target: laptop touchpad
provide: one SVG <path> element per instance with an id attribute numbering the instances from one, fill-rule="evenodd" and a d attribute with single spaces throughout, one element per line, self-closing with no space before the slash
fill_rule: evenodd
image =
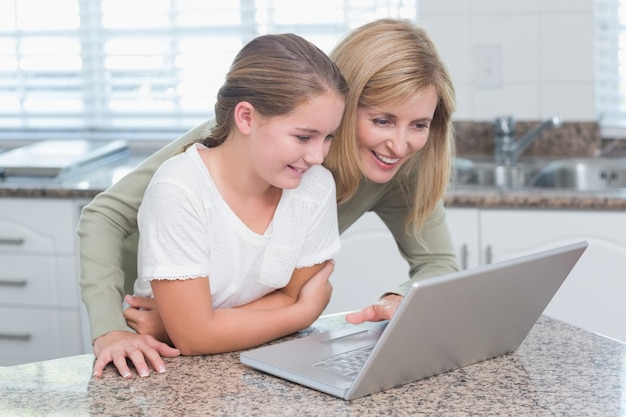
<path id="1" fill-rule="evenodd" d="M 368 345 L 373 344 L 377 341 L 380 336 L 380 333 L 365 329 L 351 334 L 350 334 L 330 339 L 322 342 L 322 343 L 327 344 L 331 344 L 335 347 L 351 347 L 364 346 Z"/>

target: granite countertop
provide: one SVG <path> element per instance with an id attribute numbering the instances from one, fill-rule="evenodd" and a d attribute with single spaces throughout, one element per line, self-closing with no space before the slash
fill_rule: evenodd
<path id="1" fill-rule="evenodd" d="M 626 210 L 626 191 L 622 190 L 592 191 L 578 191 L 563 189 L 513 188 L 479 187 L 457 187 L 449 190 L 445 198 L 445 206 L 450 207 L 508 208 L 556 209 L 575 210 L 606 210 L 615 211 Z"/>
<path id="2" fill-rule="evenodd" d="M 311 416 L 329 415 L 338 416 L 428 415 L 465 416 L 505 415 L 510 416 L 626 416 L 626 345 L 547 317 L 542 316 L 516 352 L 348 402 L 262 373 L 240 364 L 238 353 L 167 359 L 167 372 L 129 380 L 122 379 L 110 365 L 101 379 L 91 378 L 93 355 L 84 355 L 11 367 L 0 368 L 0 415 L 127 416 L 175 416 L 218 415 L 264 416 L 268 415 Z M 307 333 L 338 326 L 337 316 L 322 317 Z"/>
<path id="3" fill-rule="evenodd" d="M 150 152 L 134 152 L 129 156 L 102 166 L 98 166 L 91 169 L 86 168 L 76 172 L 70 172 L 55 178 L 17 177 L 0 178 L 0 197 L 47 198 L 86 198 L 91 199 L 117 181 L 137 166 L 150 155 Z"/>
<path id="4" fill-rule="evenodd" d="M 534 208 L 557 209 L 622 210 L 626 209 L 626 190 L 621 189 L 607 190 L 602 192 L 580 191 L 531 188 L 510 188 L 452 185 L 445 198 L 445 204 L 449 207 L 512 208 Z M 53 198 L 93 198 L 134 168 L 151 154 L 147 151 L 134 151 L 128 158 L 106 165 L 52 179 L 27 177 L 21 178 L 8 178 L 0 179 L 0 197 Z"/>

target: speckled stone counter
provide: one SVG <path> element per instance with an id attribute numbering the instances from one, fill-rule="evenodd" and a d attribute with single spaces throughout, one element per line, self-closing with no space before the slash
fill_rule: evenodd
<path id="1" fill-rule="evenodd" d="M 509 188 L 465 186 L 453 185 L 446 196 L 445 202 L 447 207 L 510 208 L 572 209 L 574 210 L 626 210 L 626 191 L 618 189 L 613 191 L 593 192 L 532 188 L 513 189 Z M 115 182 L 149 156 L 149 152 L 135 153 L 130 157 L 115 163 L 72 175 L 53 179 L 23 178 L 14 178 L 0 179 L 0 197 L 43 198 L 80 198 L 91 199 Z"/>
<path id="2" fill-rule="evenodd" d="M 446 207 L 463 207 L 492 208 L 496 209 L 501 208 L 553 209 L 570 210 L 626 210 L 626 191 L 621 190 L 609 191 L 576 191 L 561 189 L 522 188 L 518 189 L 489 187 L 457 187 L 448 191 L 445 200 Z"/>
<path id="3" fill-rule="evenodd" d="M 91 199 L 114 183 L 138 165 L 149 156 L 150 152 L 134 152 L 131 156 L 109 164 L 73 173 L 65 174 L 56 178 L 14 177 L 0 178 L 0 198 L 7 197 L 32 198 L 84 198 Z"/>
<path id="4" fill-rule="evenodd" d="M 200 357 L 182 357 L 166 360 L 168 372 L 130 380 L 120 378 L 113 367 L 108 367 L 100 380 L 91 377 L 93 356 L 85 355 L 0 369 L 0 416 L 197 416 L 212 415 L 235 416 L 493 416 L 626 416 L 626 345 L 543 316 L 516 352 L 423 380 L 348 402 L 269 376 L 240 364 L 237 353 Z M 342 324 L 336 316 L 322 319 L 309 331 L 317 331 Z"/>

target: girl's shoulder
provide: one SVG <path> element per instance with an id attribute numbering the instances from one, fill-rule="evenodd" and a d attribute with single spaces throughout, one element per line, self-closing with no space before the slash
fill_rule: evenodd
<path id="1" fill-rule="evenodd" d="M 329 192 L 335 193 L 335 182 L 332 173 L 326 168 L 320 165 L 316 165 L 308 170 L 303 176 L 300 184 L 297 189 L 303 193 L 318 194 L 326 194 Z"/>
<path id="2" fill-rule="evenodd" d="M 157 182 L 171 182 L 185 184 L 192 184 L 201 181 L 205 181 L 204 167 L 197 150 L 193 144 L 191 147 L 184 152 L 177 154 L 163 162 L 156 171 L 151 182 L 153 184 Z"/>

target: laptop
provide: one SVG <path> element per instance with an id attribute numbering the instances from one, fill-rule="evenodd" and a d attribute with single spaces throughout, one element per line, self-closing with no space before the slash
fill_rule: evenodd
<path id="1" fill-rule="evenodd" d="M 341 326 L 341 328 L 259 347 L 240 353 L 241 363 L 267 373 L 346 400 L 351 400 L 515 351 L 525 338 L 587 247 L 587 242 L 583 241 L 517 258 L 423 280 L 413 284 L 391 320 L 383 322 Z M 349 370 L 349 356 L 364 357 L 356 370 Z"/>

